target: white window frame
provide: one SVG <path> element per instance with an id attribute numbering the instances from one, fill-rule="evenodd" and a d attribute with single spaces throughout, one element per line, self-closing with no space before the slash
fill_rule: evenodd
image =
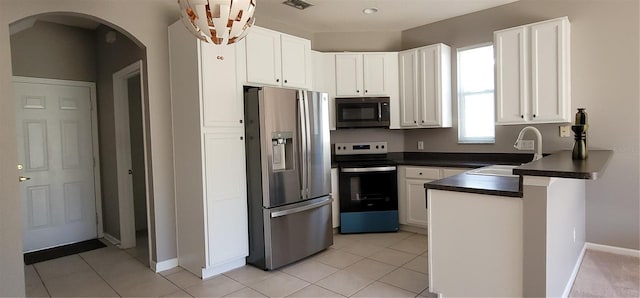
<path id="1" fill-rule="evenodd" d="M 456 72 L 457 76 L 457 88 L 458 116 L 458 143 L 463 144 L 495 144 L 495 120 L 494 123 L 494 135 L 492 138 L 478 137 L 473 138 L 463 137 L 463 132 L 464 126 L 460 124 L 466 119 L 463 114 L 464 108 L 464 97 L 467 95 L 474 95 L 491 93 L 495 95 L 495 82 L 493 88 L 494 89 L 475 92 L 463 93 L 460 82 L 461 78 L 460 69 L 460 52 L 488 46 L 492 46 L 495 52 L 495 45 L 491 42 L 487 42 L 470 46 L 458 48 L 456 53 L 457 63 L 457 68 Z M 494 71 L 493 75 L 495 79 L 495 57 L 494 60 Z M 494 114 L 495 112 L 495 99 L 494 101 Z"/>

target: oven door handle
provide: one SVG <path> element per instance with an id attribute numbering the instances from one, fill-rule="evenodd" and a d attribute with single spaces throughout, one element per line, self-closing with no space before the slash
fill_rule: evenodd
<path id="1" fill-rule="evenodd" d="M 378 172 L 387 172 L 396 171 L 396 166 L 382 166 L 380 167 L 373 167 L 353 168 L 343 168 L 342 167 L 341 172 L 348 173 L 357 173 Z"/>

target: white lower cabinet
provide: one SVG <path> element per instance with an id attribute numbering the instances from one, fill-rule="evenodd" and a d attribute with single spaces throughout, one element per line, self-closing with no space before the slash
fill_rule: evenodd
<path id="1" fill-rule="evenodd" d="M 426 200 L 426 192 L 424 186 L 425 183 L 462 173 L 469 169 L 460 169 L 429 167 L 407 166 L 400 166 L 398 169 L 398 196 L 399 218 L 400 224 L 408 225 L 421 228 L 426 228 L 428 223 Z"/>
<path id="2" fill-rule="evenodd" d="M 339 194 L 339 182 L 338 178 L 339 173 L 337 168 L 331 168 L 331 195 L 333 200 L 332 205 L 332 227 L 337 229 L 340 225 Z"/>
<path id="3" fill-rule="evenodd" d="M 178 265 L 204 279 L 244 265 L 248 250 L 248 222 L 246 192 L 245 151 L 242 94 L 241 89 L 236 80 L 236 55 L 235 46 L 214 46 L 197 40 L 180 21 L 169 27 L 171 97 L 175 185 L 175 194 L 177 237 Z"/>

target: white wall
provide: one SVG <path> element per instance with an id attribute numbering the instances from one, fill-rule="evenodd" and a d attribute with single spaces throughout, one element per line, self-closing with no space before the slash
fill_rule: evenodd
<path id="1" fill-rule="evenodd" d="M 15 133 L 15 119 L 11 80 L 11 66 L 9 25 L 13 22 L 32 15 L 50 12 L 68 12 L 95 16 L 113 27 L 129 33 L 147 49 L 147 78 L 149 103 L 152 175 L 154 208 L 156 220 L 157 261 L 163 261 L 176 257 L 175 211 L 173 181 L 173 162 L 170 101 L 167 27 L 179 18 L 176 2 L 172 0 L 138 0 L 134 1 L 122 0 L 101 1 L 95 0 L 51 0 L 47 1 L 29 0 L 0 0 L 0 91 L 0 153 L 0 187 L 2 195 L 0 201 L 0 296 L 24 296 L 24 280 L 22 258 L 22 244 L 21 213 L 15 210 L 21 210 L 17 178 L 17 149 Z"/>

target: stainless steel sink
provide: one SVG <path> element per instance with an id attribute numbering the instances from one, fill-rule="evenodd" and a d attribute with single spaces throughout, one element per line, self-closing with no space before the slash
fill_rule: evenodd
<path id="1" fill-rule="evenodd" d="M 518 177 L 518 175 L 514 175 L 512 171 L 519 165 L 493 165 L 491 166 L 483 167 L 468 171 L 467 174 L 478 175 L 500 176 L 507 177 Z"/>

